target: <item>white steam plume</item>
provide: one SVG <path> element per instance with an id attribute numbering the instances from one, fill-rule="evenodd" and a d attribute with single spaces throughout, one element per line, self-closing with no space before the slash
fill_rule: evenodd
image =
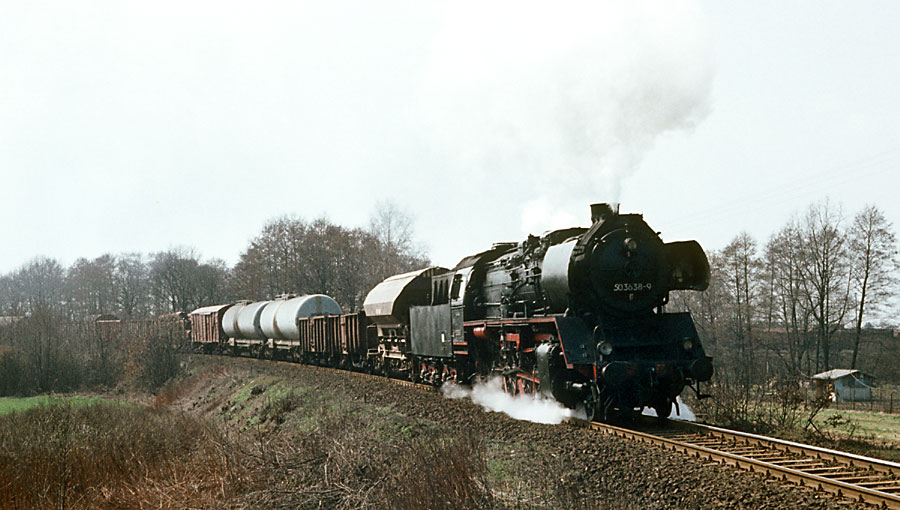
<path id="1" fill-rule="evenodd" d="M 436 40 L 419 102 L 437 144 L 444 144 L 452 164 L 459 164 L 468 186 L 502 190 L 512 197 L 524 198 L 522 229 L 529 232 L 586 222 L 588 202 L 618 202 L 623 179 L 634 171 L 659 134 L 692 127 L 707 114 L 712 72 L 704 18 L 697 1 L 571 1 L 551 3 L 528 0 L 460 1 L 446 4 L 445 27 Z"/>
<path id="2" fill-rule="evenodd" d="M 454 383 L 446 383 L 441 386 L 441 391 L 444 396 L 451 399 L 457 399 L 468 398 L 486 410 L 501 412 L 515 419 L 547 424 L 558 424 L 570 418 L 586 418 L 583 409 L 570 409 L 555 400 L 537 396 L 522 394 L 513 396 L 505 392 L 503 388 L 503 378 L 498 376 L 484 381 L 477 382 L 471 389 Z M 685 421 L 696 421 L 696 417 L 691 408 L 678 396 L 676 400 L 678 407 L 673 407 L 672 413 L 668 418 Z M 657 413 L 653 409 L 648 407 L 643 410 L 642 414 L 647 416 L 656 417 Z"/>
<path id="3" fill-rule="evenodd" d="M 678 420 L 696 422 L 696 417 L 691 408 L 678 396 L 676 399 L 677 407 L 673 407 L 672 413 L 669 418 Z M 658 415 L 653 408 L 645 408 L 642 414 L 648 416 L 656 417 Z"/>
<path id="4" fill-rule="evenodd" d="M 441 387 L 442 393 L 450 399 L 468 398 L 485 409 L 503 413 L 515 419 L 547 424 L 557 424 L 575 416 L 576 411 L 567 408 L 555 400 L 529 395 L 522 394 L 513 396 L 503 391 L 503 379 L 499 377 L 494 377 L 484 382 L 478 382 L 471 389 L 455 384 L 445 384 Z"/>

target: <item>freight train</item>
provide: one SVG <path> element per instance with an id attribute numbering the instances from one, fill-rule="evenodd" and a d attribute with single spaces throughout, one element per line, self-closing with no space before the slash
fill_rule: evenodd
<path id="1" fill-rule="evenodd" d="M 664 243 L 639 214 L 624 214 L 607 204 L 591 205 L 591 227 L 556 230 L 515 243 L 497 243 L 487 250 L 464 258 L 454 268 L 432 267 L 390 277 L 369 291 L 361 311 L 347 314 L 327 295 L 283 296 L 270 301 L 237 303 L 200 308 L 190 314 L 192 343 L 196 348 L 321 364 L 402 377 L 437 385 L 449 382 L 468 384 L 482 378 L 502 376 L 507 393 L 549 396 L 571 407 L 583 407 L 588 418 L 609 420 L 653 407 L 659 417 L 667 417 L 683 388 L 691 387 L 701 396 L 700 383 L 710 380 L 714 370 L 688 313 L 669 313 L 664 310 L 672 290 L 706 290 L 710 275 L 707 257 L 696 241 Z"/>

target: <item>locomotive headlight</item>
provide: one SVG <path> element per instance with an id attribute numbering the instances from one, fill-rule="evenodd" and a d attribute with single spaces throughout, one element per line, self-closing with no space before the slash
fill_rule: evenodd
<path id="1" fill-rule="evenodd" d="M 598 344 L 598 349 L 601 354 L 605 356 L 609 356 L 613 351 L 613 347 L 611 343 L 607 341 L 603 341 Z"/>
<path id="2" fill-rule="evenodd" d="M 683 340 L 683 346 L 684 350 L 689 352 L 693 350 L 694 348 L 694 342 L 692 339 L 688 338 Z"/>

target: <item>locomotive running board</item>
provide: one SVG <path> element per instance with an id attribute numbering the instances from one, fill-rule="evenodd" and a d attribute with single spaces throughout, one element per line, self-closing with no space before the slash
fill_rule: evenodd
<path id="1" fill-rule="evenodd" d="M 535 326 L 539 328 L 551 328 L 555 330 L 555 335 L 560 341 L 564 358 L 568 369 L 572 369 L 576 365 L 593 365 L 597 358 L 596 347 L 590 330 L 580 318 L 574 317 L 540 317 L 531 319 L 517 318 L 466 322 L 464 326 L 468 329 L 481 326 L 491 329 L 520 328 L 528 326 Z"/>

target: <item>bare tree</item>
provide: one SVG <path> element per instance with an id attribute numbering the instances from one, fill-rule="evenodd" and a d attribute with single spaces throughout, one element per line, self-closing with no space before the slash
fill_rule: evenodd
<path id="1" fill-rule="evenodd" d="M 802 238 L 805 257 L 800 267 L 805 280 L 807 297 L 817 330 L 817 369 L 827 370 L 831 368 L 831 341 L 834 334 L 841 328 L 851 304 L 849 297 L 850 285 L 852 280 L 851 267 L 842 226 L 841 211 L 827 200 L 809 207 L 803 226 Z"/>
<path id="2" fill-rule="evenodd" d="M 299 218 L 283 217 L 267 222 L 259 236 L 253 239 L 234 268 L 232 282 L 233 295 L 251 299 L 268 299 L 284 293 L 300 294 L 323 293 L 332 296 L 345 308 L 358 310 L 367 292 L 384 277 L 427 265 L 427 259 L 411 253 L 408 247 L 413 245 L 409 229 L 398 227 L 395 217 L 386 216 L 374 224 L 385 226 L 390 233 L 384 230 L 381 242 L 373 232 L 359 229 L 349 229 L 333 223 L 326 218 L 319 218 L 308 224 Z M 400 250 L 386 250 L 388 242 Z"/>
<path id="3" fill-rule="evenodd" d="M 811 313 L 806 297 L 804 276 L 801 267 L 805 263 L 801 229 L 795 221 L 791 221 L 770 239 L 766 246 L 765 255 L 766 276 L 770 279 L 769 287 L 772 317 L 770 323 L 779 325 L 784 332 L 783 342 L 778 341 L 779 335 L 769 335 L 774 340 L 771 348 L 784 362 L 789 372 L 795 376 L 804 372 L 803 364 L 808 354 L 811 342 L 809 332 Z"/>
<path id="4" fill-rule="evenodd" d="M 427 266 L 430 262 L 421 250 L 413 243 L 413 218 L 393 200 L 385 200 L 377 202 L 375 210 L 370 218 L 369 231 L 375 238 L 378 244 L 379 254 L 377 267 L 379 280 L 395 274 Z"/>
<path id="5" fill-rule="evenodd" d="M 241 256 L 233 271 L 232 288 L 233 294 L 248 299 L 266 299 L 282 293 L 302 294 L 306 292 L 305 262 L 302 253 L 302 248 L 307 236 L 309 227 L 303 220 L 293 217 L 281 217 L 267 222 L 260 234 L 252 240 L 247 249 Z"/>
<path id="6" fill-rule="evenodd" d="M 14 272 L 0 276 L 0 314 L 15 316 L 24 315 L 25 300 L 20 283 L 15 277 Z"/>
<path id="7" fill-rule="evenodd" d="M 64 269 L 56 260 L 43 257 L 37 257 L 26 264 L 12 276 L 12 286 L 17 297 L 22 302 L 13 306 L 25 313 L 31 313 L 38 309 L 51 308 L 57 311 L 62 305 L 62 293 L 64 282 Z"/>
<path id="8" fill-rule="evenodd" d="M 859 350 L 863 320 L 867 313 L 876 310 L 894 294 L 897 281 L 894 274 L 898 266 L 896 256 L 896 238 L 892 230 L 892 226 L 876 206 L 868 205 L 855 217 L 849 237 L 850 254 L 852 258 L 856 299 L 855 332 L 851 368 L 856 368 Z"/>
<path id="9" fill-rule="evenodd" d="M 194 306 L 197 307 L 223 303 L 230 298 L 229 292 L 227 288 L 227 283 L 230 277 L 230 270 L 225 262 L 220 259 L 213 259 L 198 265 L 194 281 L 195 288 L 194 299 L 195 299 Z"/>
<path id="10" fill-rule="evenodd" d="M 380 280 L 371 269 L 378 266 L 380 261 L 379 245 L 372 234 L 358 229 L 349 229 L 335 225 L 324 219 L 319 219 L 310 224 L 307 238 L 303 246 L 304 259 L 306 263 L 307 283 L 311 291 L 325 293 L 335 298 L 344 308 L 359 309 L 366 294 Z"/>
<path id="11" fill-rule="evenodd" d="M 412 247 L 413 221 L 410 215 L 391 199 L 377 201 L 375 210 L 370 218 L 370 226 L 369 231 L 375 236 L 376 240 L 387 248 L 400 252 L 408 252 Z"/>
<path id="12" fill-rule="evenodd" d="M 722 261 L 720 275 L 727 309 L 725 318 L 730 338 L 734 341 L 736 352 L 735 366 L 741 383 L 748 388 L 752 383 L 754 364 L 754 324 L 757 300 L 759 292 L 758 275 L 760 268 L 756 241 L 744 231 L 736 237 L 721 252 Z"/>
<path id="13" fill-rule="evenodd" d="M 304 272 L 307 287 L 310 292 L 323 293 L 331 296 L 335 294 L 335 283 L 337 276 L 336 260 L 339 249 L 339 240 L 343 232 L 342 228 L 329 222 L 326 218 L 320 218 L 310 224 L 305 241 L 301 247 L 301 252 L 304 263 Z"/>
<path id="14" fill-rule="evenodd" d="M 150 305 L 150 280 L 149 269 L 141 254 L 133 253 L 119 256 L 116 265 L 113 277 L 116 290 L 116 297 L 119 311 L 126 318 L 149 315 Z"/>
<path id="15" fill-rule="evenodd" d="M 181 248 L 153 254 L 150 265 L 150 276 L 153 294 L 161 304 L 159 312 L 189 312 L 197 307 L 214 303 L 223 298 L 225 291 L 225 284 L 227 270 L 220 261 L 213 264 L 202 264 L 197 253 L 192 249 Z"/>
<path id="16" fill-rule="evenodd" d="M 114 274 L 116 267 L 116 259 L 111 255 L 107 254 L 91 260 L 80 258 L 67 270 L 65 281 L 65 287 L 70 315 L 77 318 L 104 313 L 115 313 L 117 308 L 116 292 Z"/>

